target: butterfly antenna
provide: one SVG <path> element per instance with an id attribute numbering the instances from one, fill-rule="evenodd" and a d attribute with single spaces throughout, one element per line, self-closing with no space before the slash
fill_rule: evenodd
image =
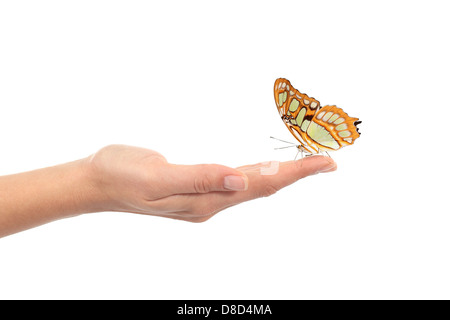
<path id="1" fill-rule="evenodd" d="M 283 149 L 293 147 L 295 147 L 295 145 L 291 145 L 287 146 L 274 148 L 274 150 Z"/>
<path id="2" fill-rule="evenodd" d="M 272 136 L 270 136 L 270 138 L 280 141 L 290 144 L 296 145 L 296 144 L 291 142 L 276 138 Z"/>

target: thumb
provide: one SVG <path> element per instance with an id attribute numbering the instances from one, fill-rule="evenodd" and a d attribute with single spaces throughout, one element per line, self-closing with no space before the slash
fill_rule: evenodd
<path id="1" fill-rule="evenodd" d="M 179 193 L 206 193 L 216 191 L 243 191 L 248 189 L 248 177 L 243 173 L 235 169 L 220 165 L 214 164 L 201 164 L 199 165 L 169 165 L 167 172 L 165 174 L 171 190 L 174 194 Z"/>

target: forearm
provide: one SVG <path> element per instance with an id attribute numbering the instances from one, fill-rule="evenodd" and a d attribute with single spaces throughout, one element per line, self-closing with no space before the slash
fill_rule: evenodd
<path id="1" fill-rule="evenodd" d="M 23 173 L 0 177 L 0 237 L 4 236 L 55 220 L 89 212 L 104 211 L 105 200 L 93 180 L 88 159 L 81 159 L 73 162 Z"/>

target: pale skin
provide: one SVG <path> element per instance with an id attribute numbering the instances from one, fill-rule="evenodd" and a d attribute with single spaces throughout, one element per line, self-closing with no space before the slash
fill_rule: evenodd
<path id="1" fill-rule="evenodd" d="M 0 237 L 5 236 L 56 220 L 76 216 L 81 214 L 105 211 L 127 212 L 166 217 L 193 222 L 203 222 L 228 207 L 256 198 L 269 196 L 298 180 L 314 174 L 336 170 L 336 165 L 330 157 L 318 156 L 307 157 L 300 161 L 281 162 L 277 171 L 264 173 L 263 169 L 269 165 L 264 163 L 233 168 L 215 164 L 185 165 L 171 164 L 158 152 L 147 149 L 122 145 L 112 145 L 103 148 L 89 157 L 68 163 L 42 169 L 0 177 Z"/>

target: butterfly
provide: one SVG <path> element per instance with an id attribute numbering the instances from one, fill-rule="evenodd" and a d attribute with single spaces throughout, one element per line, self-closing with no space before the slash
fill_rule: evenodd
<path id="1" fill-rule="evenodd" d="M 342 109 L 335 106 L 328 106 L 321 107 L 319 101 L 300 92 L 292 86 L 289 80 L 282 78 L 275 80 L 274 89 L 275 101 L 281 118 L 291 133 L 301 143 L 297 147 L 299 151 L 314 154 L 324 151 L 334 151 L 351 144 L 360 136 L 357 126 L 361 121 L 357 118 L 350 117 Z"/>

